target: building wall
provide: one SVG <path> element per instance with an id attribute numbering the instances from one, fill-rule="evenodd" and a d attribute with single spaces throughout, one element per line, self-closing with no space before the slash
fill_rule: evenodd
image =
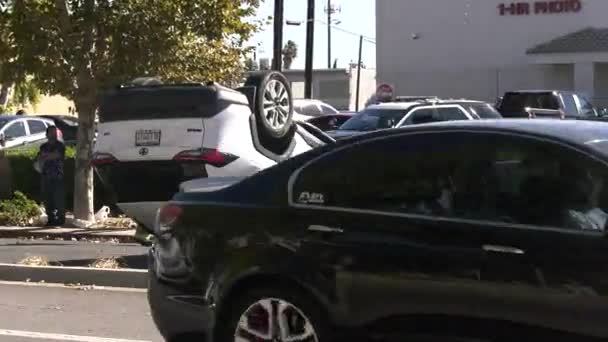
<path id="1" fill-rule="evenodd" d="M 595 89 L 596 95 L 594 103 L 597 107 L 602 108 L 608 108 L 608 63 L 599 63 L 595 64 L 595 73 Z"/>
<path id="2" fill-rule="evenodd" d="M 41 114 L 56 114 L 65 115 L 69 114 L 69 108 L 74 107 L 74 103 L 66 98 L 59 96 L 43 96 L 40 102 L 34 107 L 30 106 L 25 110 L 29 113 Z"/>
<path id="3" fill-rule="evenodd" d="M 313 71 L 312 94 L 314 98 L 325 102 L 340 110 L 354 110 L 356 101 L 356 69 L 351 70 L 345 69 L 322 69 Z M 361 75 L 360 103 L 364 103 L 375 90 L 376 78 L 376 71 L 363 69 Z M 294 98 L 304 98 L 304 85 L 305 79 L 303 70 L 287 70 L 283 72 L 291 83 Z"/>
<path id="4" fill-rule="evenodd" d="M 376 69 L 361 69 L 360 89 L 359 96 L 359 109 L 363 109 L 367 101 L 376 91 L 377 86 L 376 77 Z M 357 69 L 352 69 L 351 74 L 350 83 L 351 95 L 350 108 L 347 109 L 354 112 L 357 108 L 356 104 L 357 102 L 356 98 L 357 78 Z"/>
<path id="5" fill-rule="evenodd" d="M 548 88 L 571 89 L 574 83 L 572 65 L 532 65 L 530 56 L 526 55 L 526 50 L 536 45 L 589 26 L 602 27 L 608 26 L 605 16 L 608 10 L 608 0 L 580 0 L 583 8 L 577 13 L 572 13 L 513 16 L 509 15 L 501 16 L 498 5 L 512 2 L 503 0 L 377 0 L 377 48 L 378 82 L 393 83 L 399 95 L 435 95 L 447 97 L 467 97 L 485 100 L 493 100 L 507 89 L 528 88 Z M 530 3 L 533 9 L 535 1 L 522 0 L 514 2 Z"/>

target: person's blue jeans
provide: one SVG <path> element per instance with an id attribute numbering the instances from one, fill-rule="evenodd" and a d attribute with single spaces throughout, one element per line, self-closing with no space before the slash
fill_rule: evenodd
<path id="1" fill-rule="evenodd" d="M 42 180 L 42 197 L 45 205 L 45 209 L 48 217 L 48 225 L 63 225 L 65 222 L 65 198 L 64 179 L 44 178 Z"/>

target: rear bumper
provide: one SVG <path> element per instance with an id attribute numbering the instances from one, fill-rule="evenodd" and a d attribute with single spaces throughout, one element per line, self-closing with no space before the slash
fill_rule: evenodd
<path id="1" fill-rule="evenodd" d="M 215 310 L 213 306 L 209 305 L 204 302 L 202 293 L 192 293 L 192 290 L 181 289 L 176 285 L 171 285 L 164 282 L 158 278 L 154 271 L 155 267 L 154 262 L 153 252 L 149 251 L 149 272 L 148 299 L 153 320 L 162 336 L 169 341 L 180 336 L 197 336 L 204 337 L 195 340 L 212 342 L 213 331 L 215 324 Z"/>
<path id="2" fill-rule="evenodd" d="M 107 192 L 111 195 L 113 202 L 118 203 L 163 202 L 170 200 L 175 193 L 179 191 L 179 186 L 182 182 L 194 179 L 208 177 L 204 163 L 196 162 L 154 161 L 148 162 L 117 162 L 107 165 L 99 166 L 95 168 Z"/>

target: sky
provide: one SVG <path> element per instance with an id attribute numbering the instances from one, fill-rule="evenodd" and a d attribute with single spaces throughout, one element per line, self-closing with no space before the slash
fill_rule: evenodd
<path id="1" fill-rule="evenodd" d="M 375 40 L 375 0 L 331 0 L 333 5 L 341 7 L 341 12 L 332 16 L 341 22 L 332 29 L 332 65 L 334 60 L 338 58 L 338 67 L 345 68 L 352 60 L 355 64 L 358 58 L 359 34 Z M 305 23 L 307 10 L 307 0 L 284 0 L 285 20 L 304 22 L 299 26 L 284 25 L 283 44 L 292 39 L 298 46 L 298 56 L 292 65 L 292 69 L 303 69 L 305 63 L 306 29 Z M 325 8 L 327 7 L 327 0 L 315 0 L 315 19 L 314 68 L 327 68 L 327 32 Z M 250 45 L 258 45 L 258 58 L 272 58 L 273 40 L 273 28 L 271 23 L 250 40 Z M 363 63 L 369 68 L 375 68 L 376 62 L 375 45 L 365 39 L 363 47 Z M 258 17 L 262 18 L 274 15 L 274 0 L 265 0 L 259 9 Z M 351 32 L 346 34 L 343 30 Z"/>

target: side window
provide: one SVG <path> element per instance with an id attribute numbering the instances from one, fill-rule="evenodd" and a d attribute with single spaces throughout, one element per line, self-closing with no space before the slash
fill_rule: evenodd
<path id="1" fill-rule="evenodd" d="M 393 137 L 360 145 L 353 146 L 342 152 L 332 154 L 308 166 L 300 175 L 293 185 L 292 201 L 296 203 L 412 214 L 449 216 L 451 211 L 449 199 L 445 192 L 450 186 L 451 171 L 467 154 L 467 143 L 460 133 L 441 134 L 441 140 L 435 135 Z M 366 162 L 360 162 L 363 156 Z"/>
<path id="2" fill-rule="evenodd" d="M 588 100 L 583 97 L 576 95 L 577 98 L 580 105 L 580 114 L 584 116 L 596 116 L 596 114 L 593 106 Z"/>
<path id="3" fill-rule="evenodd" d="M 331 107 L 326 105 L 320 105 L 322 113 L 322 114 L 326 115 L 331 114 L 335 114 L 339 113 L 338 111 Z"/>
<path id="4" fill-rule="evenodd" d="M 555 95 L 551 94 L 540 94 L 536 100 L 536 104 L 532 106 L 540 109 L 559 110 L 560 108 L 559 100 L 558 99 Z"/>
<path id="5" fill-rule="evenodd" d="M 564 108 L 566 112 L 567 115 L 574 116 L 578 115 L 578 111 L 576 103 L 573 95 L 571 94 L 562 94 L 561 97 L 564 104 Z"/>
<path id="6" fill-rule="evenodd" d="M 12 124 L 6 128 L 4 132 L 6 137 L 9 138 L 18 138 L 26 136 L 26 132 L 24 123 L 20 121 Z"/>
<path id="7" fill-rule="evenodd" d="M 561 228 L 575 230 L 603 231 L 608 221 L 608 175 L 605 167 L 586 156 L 561 146 L 525 138 L 461 132 L 394 137 L 351 147 L 342 152 L 331 154 L 306 167 L 293 184 L 292 199 L 293 203 L 408 214 Z M 365 156 L 365 163 L 361 163 L 361 156 Z"/>
<path id="8" fill-rule="evenodd" d="M 27 120 L 27 123 L 29 128 L 30 134 L 36 134 L 45 133 L 46 129 L 46 125 L 42 121 L 36 120 Z"/>
<path id="9" fill-rule="evenodd" d="M 468 120 L 468 117 L 457 107 L 438 107 L 437 110 L 439 118 L 444 121 L 466 120 Z"/>
<path id="10" fill-rule="evenodd" d="M 604 231 L 608 217 L 608 180 L 605 166 L 581 153 L 553 143 L 538 142 L 534 140 L 509 138 L 499 143 L 487 178 L 481 183 L 487 192 L 486 201 L 490 204 L 492 215 L 501 221 L 578 230 L 587 230 Z"/>
<path id="11" fill-rule="evenodd" d="M 441 121 L 435 109 L 430 107 L 428 108 L 423 108 L 415 109 L 406 120 L 404 124 L 420 124 Z"/>

